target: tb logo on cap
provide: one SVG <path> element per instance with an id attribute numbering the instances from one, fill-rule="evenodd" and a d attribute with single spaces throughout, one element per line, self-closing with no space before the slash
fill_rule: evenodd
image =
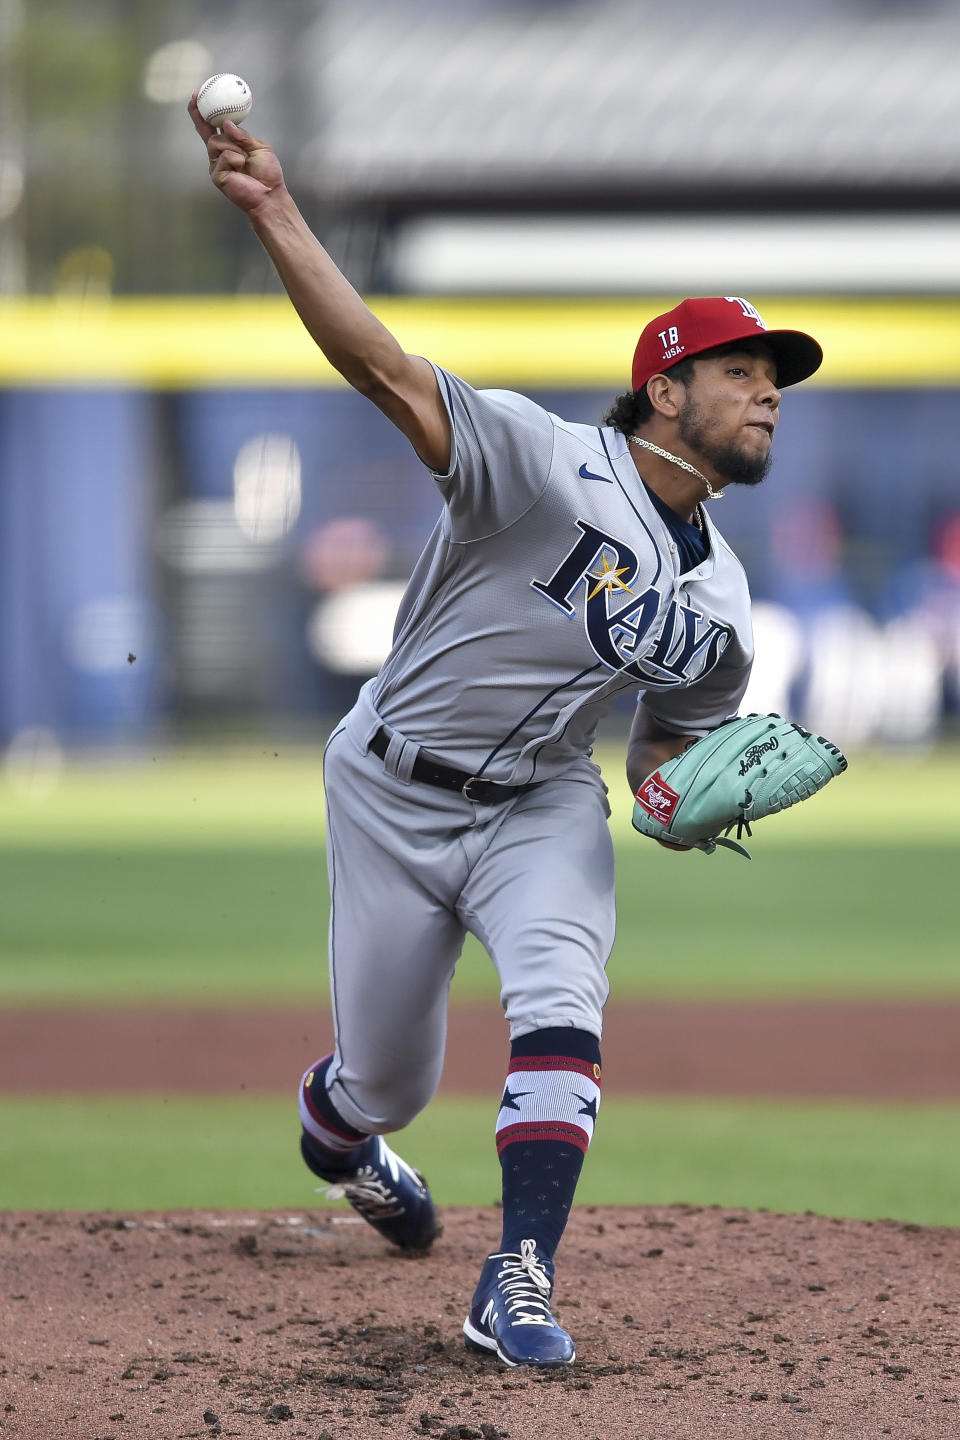
<path id="1" fill-rule="evenodd" d="M 766 325 L 755 306 L 747 300 L 741 297 L 723 297 L 730 303 L 738 305 L 741 309 L 745 318 L 754 320 L 758 327 L 763 330 L 767 329 Z"/>
<path id="2" fill-rule="evenodd" d="M 679 330 L 677 326 L 670 326 L 657 334 L 663 348 L 663 360 L 679 356 L 686 347 L 679 343 Z"/>

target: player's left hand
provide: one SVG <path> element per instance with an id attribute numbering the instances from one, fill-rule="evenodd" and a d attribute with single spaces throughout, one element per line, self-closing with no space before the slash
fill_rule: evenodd
<path id="1" fill-rule="evenodd" d="M 752 823 L 810 797 L 848 766 L 840 750 L 822 736 L 815 736 L 799 725 L 773 714 L 737 717 L 725 723 L 647 776 L 636 793 L 632 824 L 637 831 L 673 848 L 697 848 L 709 854 L 722 845 L 750 859 L 749 852 L 738 842 L 744 831 L 750 836 Z M 725 836 L 736 825 L 737 841 Z"/>

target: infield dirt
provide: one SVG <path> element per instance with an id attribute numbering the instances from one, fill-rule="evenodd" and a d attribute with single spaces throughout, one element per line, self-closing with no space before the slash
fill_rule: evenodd
<path id="1" fill-rule="evenodd" d="M 438 1440 L 728 1440 L 889 1435 L 904 1440 L 953 1440 L 960 1429 L 958 1231 L 675 1206 L 668 1209 L 586 1209 L 574 1214 L 558 1258 L 557 1313 L 577 1341 L 578 1363 L 561 1373 L 509 1370 L 463 1349 L 460 1331 L 481 1256 L 497 1236 L 495 1212 L 453 1210 L 431 1255 L 411 1259 L 391 1250 L 356 1217 L 324 1214 L 10 1215 L 0 1218 L 0 1386 L 0 1434 L 10 1440 L 178 1440 L 182 1437 L 306 1437 L 310 1440 L 416 1435 Z"/>
<path id="2" fill-rule="evenodd" d="M 605 1015 L 604 1094 L 794 1097 L 905 1101 L 960 1098 L 960 1002 L 946 1000 L 901 1002 L 691 1003 L 658 1001 L 610 1004 Z M 9 1008 L 0 1014 L 0 1092 L 290 1093 L 303 1070 L 333 1046 L 329 1013 L 298 1007 L 155 1007 L 141 1008 Z M 508 1044 L 505 1024 L 495 1005 L 452 1007 L 442 1088 L 447 1093 L 497 1095 L 506 1071 Z"/>
<path id="3" fill-rule="evenodd" d="M 811 1440 L 821 1437 L 955 1440 L 960 1431 L 960 1230 L 689 1207 L 575 1210 L 558 1256 L 557 1313 L 578 1343 L 576 1366 L 557 1374 L 510 1370 L 465 1351 L 459 1334 L 481 1259 L 498 1241 L 496 1210 L 447 1209 L 444 1233 L 428 1257 L 407 1258 L 387 1246 L 350 1212 L 0 1214 L 0 1438 L 11 1440 L 177 1440 L 183 1437 L 305 1437 L 309 1440 L 359 1440 L 386 1435 L 451 1440 Z M 878 1099 L 954 1099 L 960 1094 L 956 1006 L 905 1005 L 656 1005 L 611 1008 L 605 1050 L 607 1089 L 616 1092 L 849 1096 Z M 329 1019 L 291 1010 L 47 1011 L 9 1011 L 0 1020 L 0 1090 L 14 1090 L 289 1091 L 292 1073 L 324 1050 Z M 495 1013 L 454 1010 L 444 1088 L 475 1092 L 499 1085 L 507 1052 L 502 1022 Z"/>

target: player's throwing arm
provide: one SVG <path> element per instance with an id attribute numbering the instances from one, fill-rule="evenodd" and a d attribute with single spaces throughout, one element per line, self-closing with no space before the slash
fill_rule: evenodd
<path id="1" fill-rule="evenodd" d="M 215 116 L 220 129 L 202 117 L 196 93 L 187 106 L 195 127 L 206 145 L 212 182 L 236 207 L 245 212 L 306 328 L 333 367 L 357 390 L 372 400 L 405 435 L 426 465 L 441 474 L 448 466 L 451 441 L 449 420 L 432 366 L 422 358 L 406 354 L 393 335 L 375 317 L 314 237 L 286 187 L 281 166 L 272 148 L 224 116 Z"/>

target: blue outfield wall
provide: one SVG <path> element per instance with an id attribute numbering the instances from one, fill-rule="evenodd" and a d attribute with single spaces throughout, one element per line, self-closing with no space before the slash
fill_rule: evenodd
<path id="1" fill-rule="evenodd" d="M 311 614 L 320 600 L 352 579 L 397 584 L 406 577 L 440 510 L 436 491 L 406 443 L 366 400 L 344 389 L 53 389 L 0 391 L 0 744 L 33 727 L 46 728 L 67 744 L 142 740 L 185 714 L 307 718 L 343 709 L 363 676 L 319 664 L 307 641 Z M 775 602 L 802 617 L 830 604 L 857 606 L 879 623 L 907 613 L 926 596 L 948 633 L 960 618 L 960 394 L 951 388 L 811 389 L 786 393 L 771 479 L 758 490 L 733 489 L 711 513 L 746 566 L 755 600 Z M 267 436 L 290 448 L 299 468 L 299 487 L 277 535 L 206 550 L 169 541 L 169 517 L 180 515 L 180 537 L 206 522 L 228 527 L 236 494 L 238 455 Z M 527 390 L 532 397 L 571 420 L 597 424 L 612 396 L 607 390 Z M 341 545 L 352 544 L 333 579 L 328 544 Z M 943 703 L 948 716 L 956 701 L 945 681 Z"/>
<path id="2" fill-rule="evenodd" d="M 151 535 L 156 498 L 152 459 L 153 399 L 138 392 L 44 390 L 0 393 L 0 738 L 7 738 L 26 728 L 42 727 L 60 735 L 122 740 L 144 732 L 162 710 L 161 618 L 151 553 Z"/>

